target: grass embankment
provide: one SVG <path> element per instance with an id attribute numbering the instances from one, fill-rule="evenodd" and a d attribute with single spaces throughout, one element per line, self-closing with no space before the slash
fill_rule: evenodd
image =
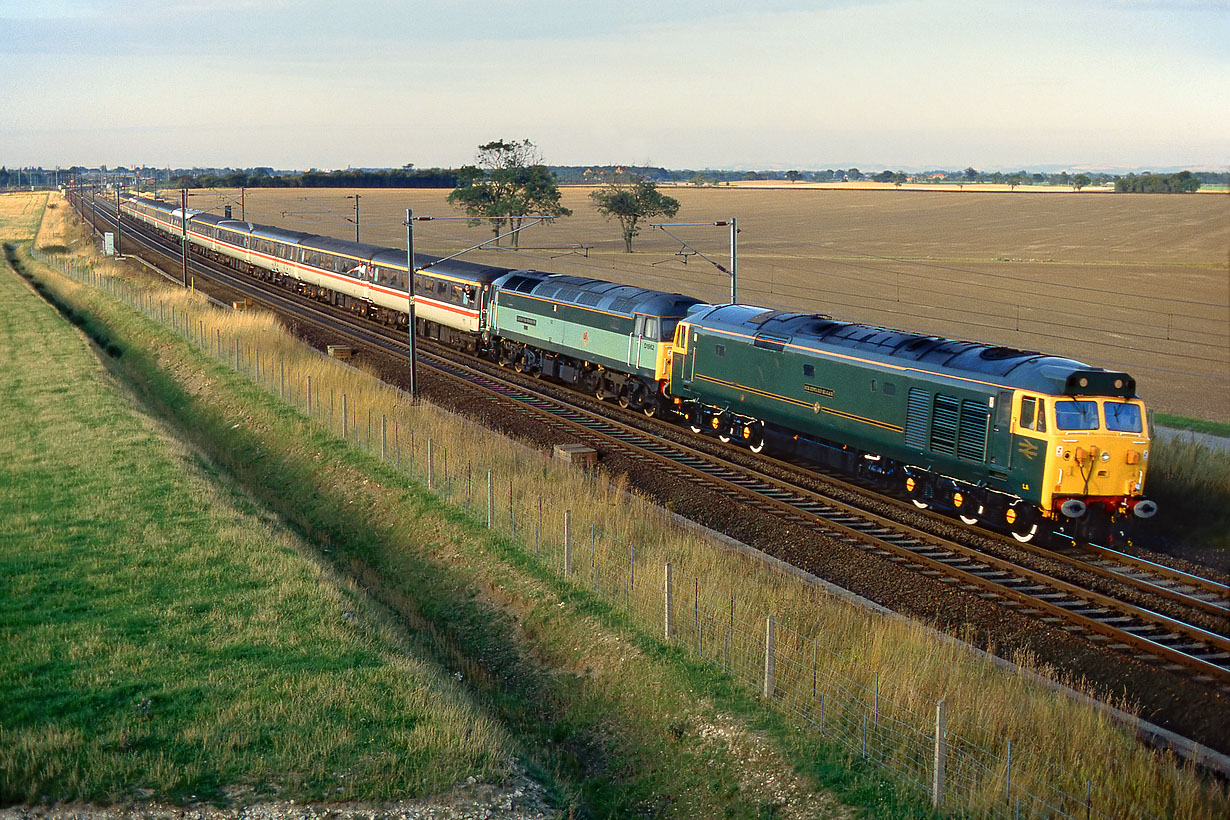
<path id="1" fill-rule="evenodd" d="M 188 431 L 219 460 L 224 481 L 239 476 L 348 575 L 393 610 L 404 633 L 421 641 L 496 718 L 520 737 L 519 750 L 586 815 L 620 817 L 655 811 L 681 817 L 759 817 L 774 804 L 792 801 L 801 816 L 842 816 L 847 810 L 793 772 L 786 758 L 757 735 L 695 694 L 689 677 L 663 658 L 661 647 L 642 646 L 622 629 L 603 625 L 590 608 L 563 607 L 566 597 L 545 574 L 528 570 L 525 553 L 499 541 L 387 465 L 377 464 L 217 362 L 207 359 L 160 326 L 93 289 L 65 281 L 43 269 L 39 275 L 85 330 L 119 354 L 112 366 L 138 386 L 142 397 Z M 75 755 L 18 725 L 5 737 L 5 746 L 22 748 L 39 765 L 72 767 L 93 785 L 129 753 L 113 744 Z M 255 728 L 264 736 L 279 734 L 312 764 L 329 748 L 326 733 L 300 733 L 302 724 L 271 708 Z M 346 792 L 301 790 L 308 796 L 382 797 L 402 792 L 398 779 L 374 771 L 366 781 L 355 777 L 341 768 Z M 230 327 L 285 346 L 306 360 L 315 360 L 262 316 L 225 317 Z M 228 778 L 241 785 L 304 768 L 285 757 L 256 766 L 254 778 L 239 764 L 227 770 Z M 359 679 L 352 693 L 400 725 L 409 710 Z M 38 775 L 32 765 L 13 774 L 28 792 L 66 797 L 77 793 Z M 67 703 L 91 709 L 92 693 L 61 684 L 58 695 Z M 182 293 L 162 292 L 173 306 L 203 308 L 202 300 Z M 291 658 L 272 658 L 298 668 L 313 666 L 313 654 L 306 648 Z M 406 758 L 374 745 L 368 752 L 393 766 L 406 765 Z M 197 670 L 178 670 L 189 686 L 208 689 Z M 914 816 L 918 799 L 906 799 L 896 816 Z M 165 738 L 171 747 L 185 743 L 195 751 L 196 736 Z M 317 401 L 325 408 L 330 380 L 321 379 Z M 223 600 L 216 609 L 251 606 L 250 600 Z M 98 266 L 106 281 L 115 283 L 117 268 Z M 138 496 L 133 503 L 163 508 L 162 501 Z M 355 374 L 336 370 L 335 385 Z M 428 750 L 410 762 L 428 766 Z M 125 718 L 134 706 L 124 700 L 120 711 Z M 293 797 L 296 784 L 288 783 L 282 793 Z M 717 726 L 708 741 L 698 733 Z M 73 656 L 72 642 L 57 647 Z"/>
<path id="2" fill-rule="evenodd" d="M 312 549 L 243 492 L 227 486 L 212 468 L 133 405 L 78 333 L 4 266 L 0 273 L 0 465 L 0 578 L 0 803 L 55 800 L 214 799 L 236 787 L 258 796 L 377 798 L 438 792 L 469 776 L 499 780 L 507 770 L 513 748 L 499 727 L 474 705 L 462 688 L 347 579 L 312 558 Z M 113 351 L 126 356 L 128 341 L 115 341 Z"/>
<path id="3" fill-rule="evenodd" d="M 756 708 L 720 675 L 693 665 L 643 632 L 629 631 L 643 609 L 661 617 L 661 562 L 673 561 L 681 612 L 694 607 L 706 630 L 681 635 L 713 657 L 713 611 L 742 624 L 762 623 L 766 612 L 778 617 L 780 691 L 810 690 L 813 651 L 823 660 L 821 684 L 868 694 L 878 675 L 883 722 L 931 719 L 937 699 L 945 699 L 953 745 L 989 749 L 982 760 L 1003 761 L 1004 741 L 1011 739 L 1014 795 L 1047 795 L 1052 784 L 1083 799 L 1089 781 L 1095 796 L 1090 816 L 1210 816 L 1225 809 L 1225 794 L 1144 750 L 1100 715 L 989 666 L 909 625 L 869 616 L 667 526 L 643 504 L 575 472 L 557 469 L 483 431 L 426 407 L 411 407 L 372 379 L 300 350 L 266 319 L 218 314 L 181 291 L 126 285 L 149 314 L 169 316 L 231 361 L 234 348 L 251 371 L 260 350 L 266 385 L 303 407 L 305 378 L 313 376 L 316 424 L 221 367 L 105 296 L 46 274 L 63 298 L 99 317 L 128 350 L 123 359 L 157 402 L 270 505 L 328 547 L 336 564 L 430 637 L 435 653 L 462 671 L 472 690 L 585 805 L 624 814 L 659 805 L 679 816 L 734 814 L 777 801 L 790 778 L 766 779 L 763 759 L 782 754 L 812 782 L 827 782 L 850 802 L 872 806 L 877 817 L 921 813 L 917 791 L 889 787 L 831 741 L 840 713 L 831 688 L 826 735 L 799 734 Z M 536 559 L 535 502 L 552 532 L 563 509 L 574 510 L 576 531 L 605 530 L 579 572 L 581 587 L 565 583 Z M 421 470 L 425 437 L 434 440 L 438 491 L 455 499 L 450 507 L 387 463 L 339 443 L 341 395 L 347 394 L 347 439 L 372 440 L 370 419 L 394 419 L 394 466 L 412 455 Z M 487 468 L 499 475 L 498 499 L 521 515 L 520 539 L 492 540 L 457 506 L 476 508 Z M 925 735 L 880 731 L 872 725 L 871 752 L 895 767 L 911 756 L 926 763 Z M 1003 810 L 1004 769 L 962 771 L 972 805 Z M 780 754 L 728 716 L 758 714 Z M 623 598 L 636 585 L 610 568 L 629 564 L 629 544 L 635 544 L 641 588 Z M 780 700 L 792 721 L 813 722 L 816 717 Z M 583 589 L 594 585 L 609 594 L 596 598 Z M 410 429 L 416 430 L 416 444 L 404 451 Z"/>
<path id="4" fill-rule="evenodd" d="M 1154 439 L 1146 490 L 1149 496 L 1158 502 L 1161 511 L 1158 517 L 1164 516 L 1168 535 L 1189 544 L 1198 544 L 1211 553 L 1218 552 L 1230 556 L 1230 454 L 1224 450 L 1212 448 L 1191 437 L 1180 434 L 1164 440 Z M 1217 566 L 1217 560 L 1209 560 L 1210 565 Z"/>

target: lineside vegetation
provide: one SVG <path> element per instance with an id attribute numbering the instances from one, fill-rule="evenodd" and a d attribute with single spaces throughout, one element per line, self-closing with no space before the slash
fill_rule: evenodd
<path id="1" fill-rule="evenodd" d="M 396 614 L 422 627 L 435 654 L 464 665 L 466 686 L 528 748 L 531 759 L 547 763 L 581 806 L 615 806 L 615 814 L 633 814 L 667 795 L 677 816 L 743 815 L 771 800 L 740 765 L 752 743 L 745 729 L 722 752 L 712 730 L 734 712 L 760 722 L 779 759 L 880 816 L 923 815 L 917 797 L 885 785 L 858 761 L 766 714 L 724 679 L 679 658 L 578 587 L 562 581 L 536 560 L 528 532 L 517 539 L 490 539 L 467 509 L 446 505 L 390 465 L 356 451 L 325 428 L 324 395 L 335 409 L 344 392 L 351 419 L 395 417 L 452 462 L 499 473 L 511 508 L 538 498 L 549 511 L 572 510 L 582 532 L 591 524 L 617 545 L 633 544 L 650 565 L 670 561 L 681 575 L 705 579 L 704 603 L 723 608 L 732 600 L 740 620 L 754 621 L 770 613 L 797 635 L 812 637 L 838 674 L 869 687 L 882 674 L 882 695 L 919 714 L 929 714 L 941 697 L 948 705 L 948 732 L 993 746 L 1011 739 L 1015 776 L 1043 784 L 1059 778 L 1081 789 L 1090 781 L 1101 794 L 1127 796 L 1121 816 L 1217 817 L 1230 807 L 1224 787 L 1203 782 L 1192 770 L 1140 747 L 1134 738 L 1100 714 L 936 639 L 925 629 L 853 608 L 665 522 L 642 499 L 626 497 L 620 485 L 549 464 L 488 432 L 424 405 L 412 407 L 373 378 L 307 351 L 268 319 L 217 312 L 190 293 L 128 278 L 116 269 L 100 271 L 170 309 L 205 341 L 223 335 L 268 362 L 283 361 L 300 382 L 310 374 L 317 396 L 316 423 L 122 304 L 43 270 L 48 284 L 65 300 L 100 325 L 140 363 L 153 401 L 193 432 L 193 442 L 295 526 L 329 548 L 335 570 L 359 581 Z M 1002 773 L 989 771 L 984 788 L 989 800 L 1002 786 Z M 598 751 L 609 767 L 587 772 Z M 46 235 L 39 244 L 70 245 Z"/>

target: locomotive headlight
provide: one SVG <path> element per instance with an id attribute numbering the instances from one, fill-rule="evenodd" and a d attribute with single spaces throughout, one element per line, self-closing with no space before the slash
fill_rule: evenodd
<path id="1" fill-rule="evenodd" d="M 1103 451 L 1100 456 L 1101 460 L 1105 462 L 1110 460 L 1111 455 L 1109 451 Z"/>

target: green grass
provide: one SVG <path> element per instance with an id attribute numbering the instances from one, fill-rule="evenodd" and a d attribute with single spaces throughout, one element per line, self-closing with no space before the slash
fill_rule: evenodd
<path id="1" fill-rule="evenodd" d="M 1185 430 L 1224 437 L 1230 437 L 1230 423 L 1226 423 L 1161 413 L 1155 413 L 1154 422 L 1159 425 L 1181 430 Z"/>
<path id="2" fill-rule="evenodd" d="M 1212 551 L 1230 553 L 1230 454 L 1223 450 L 1212 448 L 1193 438 L 1182 434 L 1159 441 L 1154 439 L 1146 488 L 1149 496 L 1158 502 L 1161 511 L 1157 518 L 1165 517 L 1166 535 Z"/>
<path id="3" fill-rule="evenodd" d="M 0 701 L 0 803 L 53 799 L 109 801 L 139 797 L 220 799 L 227 787 L 244 786 L 259 794 L 325 798 L 381 798 L 437 792 L 468 776 L 500 778 L 511 750 L 504 735 L 437 664 L 424 660 L 358 591 L 311 557 L 307 545 L 242 492 L 230 491 L 213 468 L 173 439 L 123 395 L 79 334 L 6 268 L 0 270 L 0 396 Z"/>

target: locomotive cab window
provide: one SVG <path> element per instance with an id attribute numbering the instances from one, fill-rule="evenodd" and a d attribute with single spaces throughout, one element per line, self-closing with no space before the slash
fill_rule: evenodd
<path id="1" fill-rule="evenodd" d="M 1019 420 L 1019 426 L 1023 429 L 1034 429 L 1037 399 L 1031 397 L 1023 397 L 1021 403 L 1021 410 Z"/>
<path id="2" fill-rule="evenodd" d="M 1088 400 L 1066 400 L 1055 402 L 1056 420 L 1057 428 L 1063 430 L 1096 430 L 1099 426 L 1099 418 L 1097 402 Z"/>
<path id="3" fill-rule="evenodd" d="M 1104 403 L 1105 424 L 1108 430 L 1118 432 L 1139 433 L 1143 432 L 1142 418 L 1139 406 L 1133 404 L 1108 401 Z"/>
<path id="4" fill-rule="evenodd" d="M 646 317 L 644 325 L 644 336 L 649 339 L 657 340 L 659 337 L 659 321 L 657 317 Z"/>
<path id="5" fill-rule="evenodd" d="M 634 328 L 634 335 L 639 337 L 645 335 L 645 329 L 646 321 L 644 315 L 638 315 L 635 317 Z"/>

